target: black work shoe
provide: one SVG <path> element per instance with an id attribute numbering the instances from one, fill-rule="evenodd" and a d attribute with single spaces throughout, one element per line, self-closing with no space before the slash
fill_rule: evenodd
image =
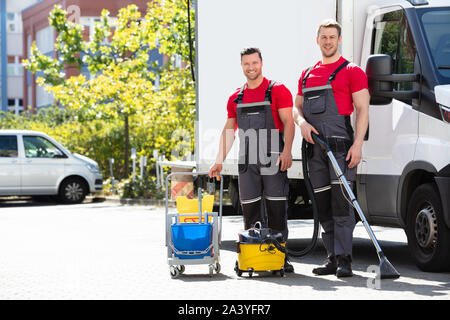
<path id="1" fill-rule="evenodd" d="M 283 269 L 284 269 L 284 272 L 288 273 L 292 273 L 294 272 L 294 268 L 287 257 L 285 257 L 285 261 Z"/>
<path id="2" fill-rule="evenodd" d="M 338 268 L 337 266 L 336 275 L 338 277 L 349 277 L 353 276 L 351 265 L 351 257 L 348 255 L 338 255 L 337 258 Z"/>
<path id="3" fill-rule="evenodd" d="M 336 257 L 333 255 L 327 258 L 323 267 L 319 267 L 312 270 L 313 273 L 317 275 L 325 275 L 336 274 L 337 266 L 337 264 Z"/>

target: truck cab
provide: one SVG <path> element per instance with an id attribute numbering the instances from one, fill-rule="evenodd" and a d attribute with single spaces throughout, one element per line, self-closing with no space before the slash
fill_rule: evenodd
<path id="1" fill-rule="evenodd" d="M 447 1 L 404 1 L 368 9 L 361 54 L 361 65 L 368 75 L 371 98 L 368 130 L 363 147 L 363 159 L 358 168 L 357 190 L 358 200 L 371 224 L 401 227 L 406 231 L 409 246 L 419 267 L 428 271 L 448 270 L 450 266 L 450 256 L 448 248 L 450 244 L 450 123 L 449 112 L 450 82 L 450 8 Z"/>

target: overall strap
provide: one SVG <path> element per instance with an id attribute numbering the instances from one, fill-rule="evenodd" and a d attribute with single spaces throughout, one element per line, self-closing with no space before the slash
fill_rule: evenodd
<path id="1" fill-rule="evenodd" d="M 340 71 L 349 64 L 349 60 L 348 62 L 347 60 L 343 62 L 330 76 L 328 80 L 327 84 L 331 84 L 331 80 L 332 82 L 335 78 L 338 72 Z"/>
<path id="2" fill-rule="evenodd" d="M 272 80 L 269 85 L 267 89 L 266 88 L 265 96 L 265 100 L 263 101 L 270 101 L 268 102 L 272 103 L 272 98 L 271 91 L 276 82 L 273 80 Z"/>
<path id="3" fill-rule="evenodd" d="M 306 81 L 312 69 L 312 67 L 309 67 L 306 73 L 305 74 L 305 75 L 302 82 L 302 87 L 305 88 L 306 86 Z"/>
<path id="4" fill-rule="evenodd" d="M 240 104 L 242 103 L 243 98 L 243 94 L 245 85 L 241 87 L 240 92 L 239 92 L 237 97 L 234 101 L 235 103 Z"/>

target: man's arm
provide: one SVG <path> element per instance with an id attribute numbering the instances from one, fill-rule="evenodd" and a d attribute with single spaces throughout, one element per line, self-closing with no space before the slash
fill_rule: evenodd
<path id="1" fill-rule="evenodd" d="M 346 161 L 350 160 L 348 167 L 352 168 L 357 166 L 361 160 L 362 156 L 362 146 L 366 132 L 367 132 L 369 117 L 369 111 L 370 97 L 369 93 L 367 89 L 363 89 L 352 94 L 353 101 L 356 111 L 356 131 L 355 135 L 354 142 L 347 155 Z"/>
<path id="2" fill-rule="evenodd" d="M 218 176 L 222 169 L 222 164 L 230 150 L 234 142 L 235 138 L 235 132 L 236 118 L 228 118 L 225 124 L 220 137 L 219 150 L 215 162 L 211 167 L 209 171 L 209 176 L 211 177 Z"/>
<path id="3" fill-rule="evenodd" d="M 303 101 L 303 96 L 301 95 L 297 95 L 295 99 L 295 106 L 293 109 L 293 118 L 296 124 L 300 127 L 302 135 L 303 138 L 308 142 L 314 144 L 314 142 L 311 136 L 311 132 L 313 132 L 319 135 L 318 131 L 304 119 L 304 116 L 302 111 Z"/>
<path id="4" fill-rule="evenodd" d="M 284 108 L 278 109 L 278 111 L 280 118 L 283 123 L 284 127 L 283 131 L 284 135 L 284 148 L 277 161 L 276 166 L 281 162 L 281 166 L 280 170 L 285 171 L 292 166 L 292 146 L 294 138 L 295 131 L 292 108 L 288 107 L 289 108 Z"/>

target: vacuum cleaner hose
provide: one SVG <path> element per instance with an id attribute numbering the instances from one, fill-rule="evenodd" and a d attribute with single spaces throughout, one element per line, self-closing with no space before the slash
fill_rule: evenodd
<path id="1" fill-rule="evenodd" d="M 311 241 L 307 247 L 301 251 L 297 251 L 286 248 L 277 243 L 273 243 L 280 251 L 284 252 L 290 256 L 296 257 L 300 257 L 304 256 L 313 251 L 316 246 L 318 237 L 319 228 L 319 224 L 317 204 L 315 201 L 313 190 L 309 177 L 307 162 L 307 143 L 305 139 L 303 139 L 302 146 L 302 164 L 304 181 L 310 200 L 311 198 L 314 223 L 313 235 Z"/>
<path id="2" fill-rule="evenodd" d="M 290 256 L 297 257 L 301 257 L 306 255 L 311 252 L 316 247 L 318 236 L 319 228 L 319 224 L 317 204 L 315 200 L 312 186 L 309 177 L 307 162 L 307 142 L 303 138 L 302 149 L 302 162 L 304 182 L 310 199 L 311 199 L 314 222 L 313 235 L 311 241 L 307 247 L 300 251 L 292 250 L 284 246 L 275 238 L 270 236 L 265 238 L 260 245 L 260 251 L 271 251 L 275 249 L 275 248 L 284 253 Z M 267 244 L 269 245 L 266 249 L 262 250 L 262 244 Z"/>

